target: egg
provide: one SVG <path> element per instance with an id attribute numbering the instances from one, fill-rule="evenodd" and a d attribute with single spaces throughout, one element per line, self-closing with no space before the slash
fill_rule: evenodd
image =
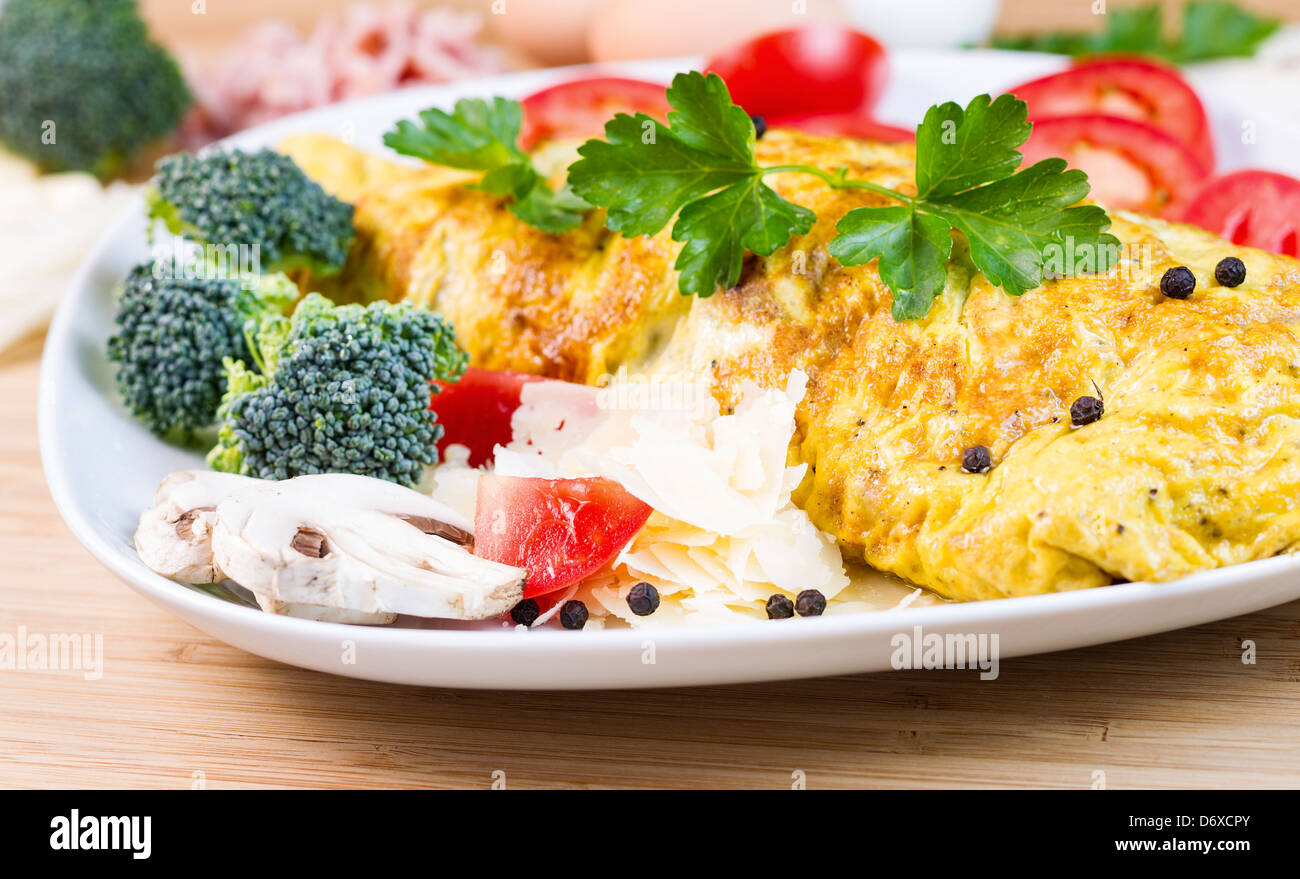
<path id="1" fill-rule="evenodd" d="M 699 54 L 708 55 L 762 33 L 817 22 L 848 23 L 848 16 L 839 0 L 708 0 L 660 0 L 650 3 L 639 0 L 607 0 L 596 5 L 587 41 L 593 61 L 606 61 Z"/>
<path id="2" fill-rule="evenodd" d="M 879 197 L 831 189 L 809 175 L 772 175 L 773 189 L 821 218 L 809 232 L 748 265 L 738 284 L 705 297 L 680 296 L 674 264 L 682 246 L 667 228 L 649 237 L 610 236 L 589 224 L 560 237 L 527 227 L 493 194 L 464 188 L 465 175 L 442 168 L 410 168 L 318 135 L 297 137 L 279 146 L 329 191 L 357 204 L 357 236 L 368 257 L 337 282 L 433 307 L 451 322 L 475 366 L 528 372 L 591 385 L 624 369 L 638 381 L 703 376 L 709 403 L 735 404 L 745 381 L 779 389 L 796 368 L 812 379 L 795 412 L 798 434 L 783 464 L 806 465 L 793 501 L 850 556 L 951 599 L 976 600 L 1105 586 L 1116 580 L 1165 581 L 1231 564 L 1299 552 L 1300 520 L 1300 260 L 1234 244 L 1194 227 L 1126 212 L 1109 216 L 1122 256 L 1112 272 L 1068 271 L 1096 251 L 1073 244 L 1038 287 L 1012 297 L 969 264 L 966 247 L 954 241 L 943 290 L 922 320 L 897 322 L 877 265 L 830 265 L 809 273 L 805 255 L 826 253 L 839 215 Z M 815 136 L 774 126 L 754 147 L 760 166 L 807 164 L 888 186 L 914 178 L 915 146 Z M 1163 295 L 1160 277 L 1179 265 L 1199 282 L 1189 299 Z M 1231 255 L 1245 262 L 1246 279 L 1234 288 L 1212 282 L 1219 262 Z"/>
<path id="3" fill-rule="evenodd" d="M 579 63 L 586 60 L 588 25 L 598 7 L 604 5 L 602 0 L 493 0 L 488 6 L 491 29 L 507 45 L 543 65 L 561 65 Z"/>

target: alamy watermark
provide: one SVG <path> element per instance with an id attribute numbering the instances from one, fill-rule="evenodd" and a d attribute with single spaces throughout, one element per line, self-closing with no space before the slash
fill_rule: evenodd
<path id="1" fill-rule="evenodd" d="M 148 859 L 151 855 L 151 816 L 104 816 L 82 815 L 74 808 L 68 816 L 57 816 L 51 819 L 50 848 L 55 851 L 130 851 L 134 859 Z"/>
<path id="2" fill-rule="evenodd" d="M 15 632 L 0 632 L 0 670 L 27 671 L 81 671 L 86 680 L 99 680 L 103 674 L 103 636 L 99 633 L 48 633 L 29 632 L 26 626 L 19 626 Z"/>
<path id="3" fill-rule="evenodd" d="M 153 274 L 157 280 L 246 280 L 258 277 L 262 273 L 259 244 L 203 244 L 178 237 L 157 242 L 152 248 Z"/>
<path id="4" fill-rule="evenodd" d="M 596 382 L 596 406 L 603 411 L 636 411 L 643 410 L 691 413 L 700 417 L 711 417 L 717 413 L 717 402 L 712 394 L 710 383 L 701 376 L 692 377 L 687 375 L 662 373 L 629 374 L 626 367 L 620 367 L 617 373 L 601 375 Z"/>
<path id="5" fill-rule="evenodd" d="M 895 649 L 891 655 L 891 665 L 895 670 L 912 669 L 980 669 L 980 680 L 996 680 L 999 675 L 999 635 L 995 633 L 927 633 L 917 624 L 910 632 L 898 632 L 891 637 L 890 646 Z"/>

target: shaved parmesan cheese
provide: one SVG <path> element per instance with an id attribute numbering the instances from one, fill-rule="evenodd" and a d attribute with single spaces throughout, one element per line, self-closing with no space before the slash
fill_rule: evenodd
<path id="1" fill-rule="evenodd" d="M 469 449 L 463 445 L 451 444 L 444 450 L 442 463 L 430 471 L 432 482 L 430 493 L 437 499 L 462 515 L 469 522 L 475 522 L 478 478 L 480 471 L 468 465 Z"/>
<path id="2" fill-rule="evenodd" d="M 512 421 L 513 441 L 495 450 L 495 473 L 548 479 L 600 476 L 612 479 L 656 510 L 641 531 L 605 568 L 567 592 L 539 622 L 553 617 L 565 600 L 578 599 L 588 605 L 590 629 L 616 623 L 637 628 L 766 621 L 765 601 L 776 592 L 793 597 L 804 589 L 818 589 L 828 600 L 827 613 L 893 607 L 913 590 L 864 568 L 851 580 L 837 545 L 790 498 L 806 473 L 806 464 L 787 466 L 789 446 L 795 427 L 795 411 L 806 390 L 807 376 L 796 370 L 781 391 L 745 384 L 733 412 L 722 415 L 703 381 L 676 393 L 646 393 L 645 380 L 621 375 L 602 389 L 551 381 L 526 384 Z M 435 490 L 449 506 L 461 510 L 466 478 L 477 472 L 457 463 L 438 467 Z M 633 585 L 644 580 L 660 591 L 660 607 L 644 618 L 631 613 L 626 598 Z"/>
<path id="3" fill-rule="evenodd" d="M 593 613 L 609 613 L 634 626 L 727 619 L 766 619 L 764 604 L 772 593 L 817 589 L 832 600 L 849 584 L 837 546 L 789 498 L 807 468 L 786 466 L 796 407 L 806 391 L 807 376 L 796 370 L 781 391 L 745 384 L 733 412 L 721 416 L 702 381 L 692 393 L 655 396 L 626 389 L 615 383 L 600 389 L 548 382 L 525 385 L 513 423 L 514 439 L 496 452 L 497 473 L 548 478 L 598 476 L 614 479 L 657 512 L 613 564 L 614 583 L 584 589 Z M 625 598 L 630 587 L 641 580 L 654 584 L 661 594 L 661 608 L 648 618 L 629 613 Z M 658 399 L 695 401 L 697 405 L 650 405 Z"/>

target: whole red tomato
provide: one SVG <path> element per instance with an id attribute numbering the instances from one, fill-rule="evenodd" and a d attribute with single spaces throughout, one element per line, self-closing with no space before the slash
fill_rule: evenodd
<path id="1" fill-rule="evenodd" d="M 770 119 L 837 113 L 869 114 L 880 97 L 887 81 L 887 60 L 884 48 L 869 35 L 855 30 L 827 25 L 817 25 L 774 32 L 754 38 L 709 60 L 705 70 L 717 73 L 726 83 L 734 101 L 752 115 L 761 115 Z"/>

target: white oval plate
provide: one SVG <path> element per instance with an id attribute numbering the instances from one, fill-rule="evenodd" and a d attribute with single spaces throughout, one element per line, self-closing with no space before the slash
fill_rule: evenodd
<path id="1" fill-rule="evenodd" d="M 722 627 L 576 632 L 553 629 L 530 631 L 432 623 L 423 628 L 352 627 L 276 616 L 164 579 L 142 566 L 131 543 L 135 524 L 164 474 L 202 465 L 200 455 L 162 443 L 126 414 L 117 401 L 103 347 L 112 327 L 111 291 L 132 265 L 147 258 L 142 203 L 120 216 L 85 262 L 65 296 L 47 337 L 42 368 L 39 406 L 41 455 L 55 503 L 75 534 L 102 563 L 137 590 L 191 624 L 233 645 L 285 663 L 359 678 L 423 685 L 517 689 L 622 688 L 717 684 L 891 669 L 895 634 L 996 635 L 1001 658 L 1130 638 L 1247 613 L 1300 597 L 1300 558 L 1282 557 L 1216 570 L 1165 584 L 1135 583 L 1069 593 Z M 381 134 L 396 120 L 465 96 L 518 96 L 590 69 L 538 71 L 413 90 L 323 108 L 244 132 L 231 142 L 244 147 L 272 145 L 291 132 L 324 131 L 382 153 Z M 998 90 L 1062 66 L 1061 58 L 1028 54 L 974 51 L 894 53 L 892 83 L 878 114 L 886 121 L 912 125 L 930 104 Z M 1222 167 L 1252 165 L 1299 173 L 1300 137 L 1282 120 L 1254 115 L 1257 143 L 1243 146 L 1238 135 L 1245 117 L 1228 95 L 1215 96 L 1212 79 L 1200 85 L 1215 124 Z M 688 59 L 605 66 L 600 71 L 663 80 L 693 63 Z"/>

